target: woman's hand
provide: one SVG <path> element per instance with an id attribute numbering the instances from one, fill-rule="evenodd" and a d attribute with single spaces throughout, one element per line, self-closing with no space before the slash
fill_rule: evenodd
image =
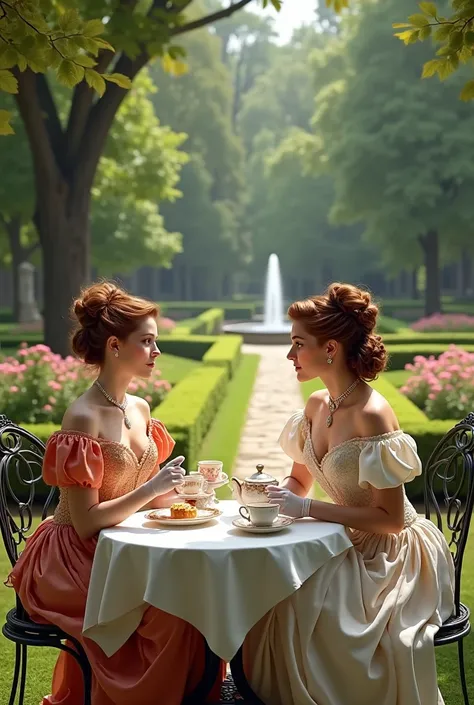
<path id="1" fill-rule="evenodd" d="M 300 497 L 288 489 L 272 485 L 267 488 L 267 494 L 270 500 L 277 502 L 280 506 L 280 512 L 285 515 L 295 518 L 299 518 L 308 517 L 310 512 L 311 502 L 311 498 L 304 498 Z"/>
<path id="2" fill-rule="evenodd" d="M 176 458 L 164 465 L 154 477 L 150 480 L 148 482 L 156 496 L 165 494 L 182 484 L 185 474 L 185 470 L 181 466 L 185 459 L 184 456 L 177 456 Z"/>

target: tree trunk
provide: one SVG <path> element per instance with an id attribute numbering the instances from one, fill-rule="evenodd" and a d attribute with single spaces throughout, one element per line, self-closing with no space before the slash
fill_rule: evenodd
<path id="1" fill-rule="evenodd" d="M 51 189 L 47 197 L 38 202 L 36 222 L 42 247 L 43 257 L 43 305 L 46 312 L 44 329 L 45 343 L 53 350 L 64 357 L 70 353 L 69 339 L 73 320 L 70 313 L 72 302 L 80 293 L 81 288 L 89 281 L 90 240 L 89 233 L 89 194 L 84 194 L 86 200 L 82 202 L 68 198 L 69 190 L 65 188 L 60 190 Z"/>
<path id="2" fill-rule="evenodd" d="M 461 254 L 460 270 L 461 278 L 461 296 L 464 298 L 472 298 L 473 293 L 472 290 L 472 261 L 469 252 L 464 248 Z"/>
<path id="3" fill-rule="evenodd" d="M 420 243 L 423 249 L 426 274 L 425 303 L 425 315 L 428 316 L 441 312 L 440 278 L 439 257 L 439 239 L 437 231 L 430 231 L 420 238 Z"/>
<path id="4" fill-rule="evenodd" d="M 21 221 L 20 217 L 13 217 L 10 221 L 3 223 L 7 233 L 12 260 L 13 295 L 13 317 L 15 322 L 19 321 L 20 308 L 19 295 L 19 268 L 21 264 L 27 257 L 21 245 Z"/>
<path id="5" fill-rule="evenodd" d="M 411 297 L 416 300 L 420 299 L 419 298 L 418 279 L 418 268 L 414 267 L 411 273 Z"/>

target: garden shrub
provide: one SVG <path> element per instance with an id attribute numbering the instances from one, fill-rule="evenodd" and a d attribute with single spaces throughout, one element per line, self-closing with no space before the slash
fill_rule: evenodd
<path id="1" fill-rule="evenodd" d="M 207 351 L 203 357 L 203 364 L 213 366 L 224 366 L 227 370 L 230 377 L 232 377 L 241 359 L 241 351 L 243 340 L 241 336 L 237 335 L 227 335 L 219 337 L 214 345 Z"/>

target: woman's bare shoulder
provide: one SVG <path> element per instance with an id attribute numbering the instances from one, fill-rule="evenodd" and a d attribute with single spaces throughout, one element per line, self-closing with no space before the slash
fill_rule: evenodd
<path id="1" fill-rule="evenodd" d="M 66 411 L 63 418 L 61 428 L 64 431 L 77 431 L 94 436 L 99 436 L 100 421 L 97 407 L 93 406 L 89 401 L 86 394 L 82 395 L 71 404 Z"/>

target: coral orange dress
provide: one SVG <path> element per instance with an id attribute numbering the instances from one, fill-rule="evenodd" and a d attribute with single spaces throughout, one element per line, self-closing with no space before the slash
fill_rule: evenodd
<path id="1" fill-rule="evenodd" d="M 72 525 L 68 503 L 68 487 L 79 486 L 99 489 L 100 502 L 122 496 L 144 483 L 158 472 L 159 464 L 169 458 L 175 443 L 162 423 L 153 419 L 148 430 L 149 444 L 140 461 L 131 449 L 122 444 L 71 431 L 54 433 L 48 442 L 43 463 L 43 477 L 46 483 L 60 487 L 60 499 L 53 518 L 43 521 L 27 543 L 25 549 L 10 575 L 10 581 L 31 618 L 40 623 L 51 623 L 82 642 L 93 670 L 92 703 L 98 705 L 180 705 L 183 697 L 194 689 L 203 675 L 205 651 L 203 638 L 193 626 L 177 617 L 151 606 L 147 609 L 137 630 L 113 656 L 108 658 L 96 643 L 81 635 L 89 582 L 97 539 L 81 540 Z M 83 705 L 82 675 L 76 662 L 68 653 L 61 652 L 54 671 L 52 693 L 43 699 L 43 705 Z M 211 701 L 218 701 L 220 680 L 212 694 Z"/>

